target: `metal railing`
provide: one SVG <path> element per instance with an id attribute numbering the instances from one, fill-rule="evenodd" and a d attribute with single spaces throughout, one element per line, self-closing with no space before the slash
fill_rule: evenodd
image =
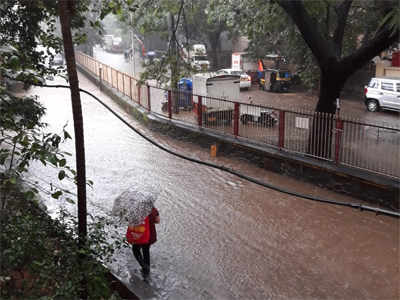
<path id="1" fill-rule="evenodd" d="M 309 110 L 286 110 L 195 95 L 187 91 L 177 90 L 169 90 L 145 84 L 139 86 L 139 81 L 130 75 L 114 69 L 84 54 L 78 52 L 76 56 L 79 64 L 94 75 L 98 77 L 101 82 L 113 88 L 136 103 L 153 113 L 160 114 L 168 118 L 178 120 L 236 137 L 241 137 L 261 143 L 278 149 L 322 159 L 337 164 L 361 169 L 395 178 L 400 178 L 400 161 L 399 157 L 400 135 L 400 127 L 396 125 L 366 123 L 359 120 L 342 114 L 338 115 L 319 113 Z"/>

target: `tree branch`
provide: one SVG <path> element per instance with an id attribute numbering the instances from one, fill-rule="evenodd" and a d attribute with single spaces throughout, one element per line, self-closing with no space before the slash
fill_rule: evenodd
<path id="1" fill-rule="evenodd" d="M 301 33 L 303 38 L 311 50 L 319 64 L 321 66 L 325 65 L 334 58 L 336 58 L 336 54 L 328 41 L 318 30 L 318 25 L 314 22 L 312 18 L 307 12 L 305 8 L 302 0 L 297 1 L 285 0 L 276 0 L 279 6 L 281 6 L 285 11 L 292 19 L 297 26 Z"/>
<path id="2" fill-rule="evenodd" d="M 344 0 L 341 4 L 335 7 L 335 9 L 337 16 L 338 24 L 334 33 L 333 40 L 337 48 L 337 53 L 338 57 L 341 57 L 343 40 L 347 19 L 353 0 Z"/>
<path id="3" fill-rule="evenodd" d="M 399 40 L 399 36 L 400 32 L 398 28 L 393 35 L 391 28 L 384 28 L 371 40 L 369 41 L 363 46 L 350 55 L 341 60 L 340 64 L 341 64 L 345 72 L 350 75 L 357 69 L 362 67 L 383 51 L 388 48 Z"/>
<path id="4" fill-rule="evenodd" d="M 326 17 L 325 21 L 326 31 L 326 36 L 329 37 L 330 37 L 330 26 L 331 16 L 330 12 L 331 8 L 330 2 L 329 2 L 326 0 L 324 0 L 324 2 L 326 6 Z"/>

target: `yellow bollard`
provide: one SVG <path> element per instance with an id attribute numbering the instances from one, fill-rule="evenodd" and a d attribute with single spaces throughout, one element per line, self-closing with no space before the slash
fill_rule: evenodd
<path id="1" fill-rule="evenodd" d="M 216 157 L 217 155 L 217 146 L 218 145 L 214 144 L 212 146 L 211 144 L 210 151 L 210 156 L 212 157 Z"/>

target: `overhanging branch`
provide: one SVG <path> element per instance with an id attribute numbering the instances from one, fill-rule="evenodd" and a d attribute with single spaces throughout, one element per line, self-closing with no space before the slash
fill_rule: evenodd
<path id="1" fill-rule="evenodd" d="M 297 26 L 302 35 L 303 38 L 319 63 L 319 65 L 323 65 L 337 55 L 332 48 L 330 42 L 324 37 L 321 34 L 318 30 L 318 25 L 314 22 L 312 18 L 305 9 L 303 1 L 281 0 L 276 0 L 279 6 L 281 6 L 285 11 L 292 19 Z"/>
<path id="2" fill-rule="evenodd" d="M 344 0 L 340 5 L 336 6 L 335 10 L 337 15 L 338 24 L 334 33 L 333 39 L 334 43 L 337 48 L 338 53 L 337 54 L 339 58 L 341 56 L 343 40 L 347 19 L 353 0 Z"/>
<path id="3" fill-rule="evenodd" d="M 356 69 L 360 68 L 370 61 L 375 57 L 395 43 L 399 41 L 399 33 L 400 35 L 399 28 L 394 35 L 390 28 L 385 28 L 378 33 L 373 39 L 368 42 L 363 46 L 350 55 L 341 60 L 341 64 L 346 74 L 352 74 Z"/>

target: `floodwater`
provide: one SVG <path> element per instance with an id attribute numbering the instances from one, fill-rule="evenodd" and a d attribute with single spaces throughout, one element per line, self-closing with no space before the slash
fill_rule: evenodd
<path id="1" fill-rule="evenodd" d="M 135 77 L 135 78 L 139 78 L 141 73 L 145 70 L 142 68 L 143 60 L 137 50 L 134 54 L 132 59 L 125 59 L 123 54 L 119 53 L 110 53 L 105 51 L 99 47 L 93 47 L 93 57 L 98 60 L 122 72 L 124 72 Z"/>
<path id="2" fill-rule="evenodd" d="M 152 273 L 148 284 L 142 281 L 138 265 L 129 249 L 124 249 L 115 254 L 117 262 L 110 266 L 117 276 L 143 299 L 399 299 L 399 221 L 393 218 L 355 210 L 312 202 L 263 188 L 218 170 L 192 163 L 165 153 L 144 140 L 92 99 L 85 95 L 82 98 L 84 116 L 87 177 L 95 183 L 93 189 L 88 189 L 88 212 L 93 215 L 110 216 L 114 199 L 126 188 L 134 186 L 139 189 L 149 185 L 158 185 L 160 193 L 156 205 L 160 212 L 162 222 L 158 226 L 158 242 L 151 247 Z M 115 105 L 88 80 L 80 75 L 80 86 L 94 93 L 117 110 L 134 126 L 175 151 L 230 167 L 269 183 L 299 192 L 342 201 L 359 201 L 289 178 L 260 169 L 244 160 L 224 157 L 210 158 L 207 151 L 196 145 L 174 140 L 147 130 Z M 68 90 L 34 88 L 29 93 L 38 94 L 48 113 L 46 119 L 53 131 L 60 132 L 63 125 L 68 122 L 68 130 L 72 133 L 71 107 Z M 57 186 L 56 170 L 34 165 L 30 180 L 53 181 Z M 50 213 L 54 213 L 61 206 L 69 206 L 53 199 L 45 201 Z M 63 147 L 73 154 L 73 143 L 69 142 Z M 119 229 L 123 238 L 125 226 L 121 225 Z M 44 190 L 50 188 L 43 183 Z M 73 155 L 69 162 L 73 165 Z"/>

